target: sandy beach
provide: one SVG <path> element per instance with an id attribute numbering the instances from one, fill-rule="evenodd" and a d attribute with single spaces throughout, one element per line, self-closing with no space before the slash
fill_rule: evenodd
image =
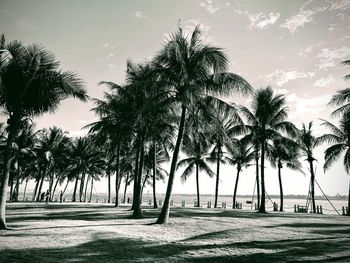
<path id="1" fill-rule="evenodd" d="M 0 262 L 186 262 L 249 262 L 284 261 L 288 262 L 303 261 L 350 262 L 350 218 L 342 216 L 271 212 L 266 214 L 259 214 L 252 211 L 224 209 L 190 208 L 175 207 L 171 211 L 171 219 L 169 225 L 153 225 L 160 210 L 147 208 L 143 209 L 144 219 L 137 220 L 128 218 L 132 213 L 128 207 L 117 208 L 106 204 L 44 204 L 24 203 L 8 205 L 8 223 L 13 230 L 0 232 Z"/>

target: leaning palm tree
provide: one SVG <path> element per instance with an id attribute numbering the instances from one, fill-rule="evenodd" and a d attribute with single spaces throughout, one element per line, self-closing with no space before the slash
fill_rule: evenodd
<path id="1" fill-rule="evenodd" d="M 16 137 L 19 130 L 20 124 L 24 118 L 29 117 L 37 116 L 49 111 L 53 112 L 58 106 L 61 100 L 71 97 L 77 98 L 83 101 L 87 101 L 87 96 L 81 81 L 74 72 L 68 71 L 62 71 L 59 67 L 60 63 L 55 58 L 53 54 L 42 47 L 38 45 L 23 46 L 20 42 L 16 41 L 6 43 L 4 36 L 0 35 L 0 105 L 5 108 L 8 114 L 8 135 L 4 161 L 4 166 L 3 175 L 1 179 L 0 200 L 0 229 L 6 229 L 5 209 L 6 205 L 7 191 L 11 162 L 13 158 L 13 153 L 11 147 Z"/>
<path id="2" fill-rule="evenodd" d="M 241 110 L 248 122 L 246 126 L 250 131 L 250 138 L 251 142 L 258 141 L 261 154 L 261 168 L 260 172 L 261 180 L 261 199 L 259 212 L 264 213 L 266 212 L 265 205 L 265 164 L 266 148 L 268 143 L 281 137 L 285 133 L 292 137 L 296 137 L 298 133 L 296 128 L 292 123 L 287 121 L 287 107 L 285 104 L 285 99 L 284 95 L 274 95 L 273 91 L 271 87 L 262 88 L 256 92 L 253 98 L 252 107 L 253 111 L 252 112 L 247 108 L 242 106 Z"/>
<path id="3" fill-rule="evenodd" d="M 341 157 L 342 154 L 344 154 L 343 164 L 346 171 L 348 175 L 350 171 L 350 114 L 349 112 L 344 115 L 340 122 L 339 127 L 336 126 L 328 121 L 324 121 L 322 124 L 330 130 L 330 133 L 325 134 L 319 137 L 319 142 L 325 142 L 333 145 L 325 150 L 325 158 L 324 169 L 325 171 L 330 168 L 332 164 Z M 350 216 L 350 186 L 349 184 L 348 206 L 347 215 Z"/>
<path id="4" fill-rule="evenodd" d="M 226 72 L 228 65 L 228 61 L 226 56 L 222 49 L 209 45 L 204 45 L 200 37 L 200 30 L 198 25 L 194 30 L 191 36 L 186 36 L 181 28 L 171 35 L 165 45 L 155 58 L 154 61 L 159 79 L 164 82 L 169 89 L 168 93 L 170 96 L 167 102 L 177 104 L 181 110 L 178 132 L 172 159 L 169 176 L 166 194 L 162 209 L 156 223 L 161 224 L 168 222 L 170 207 L 170 202 L 172 190 L 178 158 L 183 136 L 187 111 L 190 105 L 201 97 L 211 94 L 231 94 L 235 91 L 241 91 L 246 92 L 251 91 L 251 86 L 242 78 L 238 75 Z"/>
<path id="5" fill-rule="evenodd" d="M 229 164 L 234 165 L 236 165 L 237 172 L 235 185 L 233 195 L 233 210 L 235 207 L 236 201 L 236 197 L 238 185 L 240 172 L 242 172 L 242 169 L 251 165 L 251 161 L 253 161 L 255 157 L 255 152 L 253 151 L 251 146 L 249 145 L 250 143 L 246 136 L 243 138 L 239 140 L 235 140 L 231 145 L 231 147 L 227 147 L 228 152 L 228 156 L 225 158 Z"/>
<path id="6" fill-rule="evenodd" d="M 274 141 L 272 145 L 268 145 L 268 157 L 270 160 L 271 166 L 275 168 L 276 166 L 278 169 L 278 174 L 280 193 L 280 211 L 282 212 L 284 207 L 283 204 L 283 189 L 282 182 L 281 171 L 284 165 L 288 168 L 292 170 L 302 172 L 302 165 L 298 159 L 300 156 L 299 149 L 299 145 L 295 142 L 287 138 L 282 137 Z"/>

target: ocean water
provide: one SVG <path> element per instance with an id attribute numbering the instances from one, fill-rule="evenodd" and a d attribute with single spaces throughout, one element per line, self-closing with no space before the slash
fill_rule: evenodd
<path id="1" fill-rule="evenodd" d="M 330 202 L 323 197 L 318 196 L 316 198 L 316 206 L 322 206 L 323 214 L 337 214 L 336 210 L 342 215 L 342 208 L 347 206 L 347 199 L 331 199 Z M 182 206 L 183 202 L 185 203 L 185 207 L 194 207 L 196 200 L 196 194 L 172 194 L 172 206 Z M 284 211 L 289 212 L 294 212 L 294 205 L 306 206 L 306 198 L 294 198 L 286 197 L 284 200 Z M 256 202 L 256 196 L 253 201 L 251 196 L 238 196 L 236 199 L 237 202 L 242 204 L 242 210 L 253 210 Z M 226 209 L 231 209 L 233 201 L 232 196 L 226 195 L 218 195 L 218 207 L 222 207 L 224 202 L 226 204 Z M 200 195 L 201 207 L 207 207 L 210 201 L 213 208 L 215 199 L 214 195 Z M 107 199 L 107 193 L 92 193 L 92 203 L 106 203 Z M 278 196 L 271 196 L 271 199 L 266 198 L 266 211 L 273 211 L 273 202 L 279 205 L 280 200 Z M 146 206 L 149 205 L 153 205 L 153 196 L 149 193 L 144 193 L 142 201 L 142 205 Z M 157 194 L 157 202 L 163 203 L 165 194 Z M 128 198 L 130 204 L 132 201 L 132 194 L 126 194 L 126 206 Z M 68 203 L 71 199 L 71 194 L 67 194 L 63 197 Z M 25 200 L 30 201 L 33 193 L 28 193 Z M 55 194 L 53 201 L 59 201 L 59 194 Z M 118 196 L 121 203 L 124 202 L 122 194 Z M 19 200 L 23 200 L 23 195 L 19 194 Z M 114 195 L 111 201 L 114 202 Z M 87 195 L 87 199 L 89 200 L 89 195 Z M 331 206 L 335 206 L 335 209 Z M 251 204 L 247 202 L 252 202 Z"/>

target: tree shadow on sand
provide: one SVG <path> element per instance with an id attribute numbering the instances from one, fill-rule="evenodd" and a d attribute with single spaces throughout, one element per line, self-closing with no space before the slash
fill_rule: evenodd
<path id="1" fill-rule="evenodd" d="M 348 250 L 350 243 L 348 239 L 341 239 L 325 237 L 323 238 L 269 241 L 258 241 L 240 242 L 220 244 L 195 244 L 185 241 L 175 243 L 161 244 L 139 240 L 121 238 L 109 239 L 99 239 L 76 246 L 65 248 L 50 248 L 14 250 L 9 249 L 1 251 L 1 258 L 2 262 L 142 262 L 181 262 L 183 261 L 192 262 L 274 262 L 278 261 L 293 262 L 297 260 L 304 261 L 321 261 L 328 260 L 332 261 L 341 260 L 345 261 L 350 259 L 350 254 Z M 199 256 L 207 251 L 208 256 Z M 243 249 L 247 251 L 242 253 Z"/>

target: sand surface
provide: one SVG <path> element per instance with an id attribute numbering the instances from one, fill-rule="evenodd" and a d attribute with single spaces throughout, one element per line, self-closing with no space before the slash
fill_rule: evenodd
<path id="1" fill-rule="evenodd" d="M 188 208 L 172 208 L 170 223 L 166 225 L 153 225 L 160 210 L 148 208 L 144 208 L 144 219 L 128 219 L 131 214 L 128 207 L 116 208 L 108 204 L 49 204 L 23 203 L 21 204 L 9 204 L 7 209 L 8 223 L 14 230 L 0 232 L 0 262 L 266 262 L 327 261 L 350 262 L 350 218 L 345 216 L 302 214 L 273 212 L 266 214 L 259 214 L 253 211 L 246 211 L 226 209 Z"/>

